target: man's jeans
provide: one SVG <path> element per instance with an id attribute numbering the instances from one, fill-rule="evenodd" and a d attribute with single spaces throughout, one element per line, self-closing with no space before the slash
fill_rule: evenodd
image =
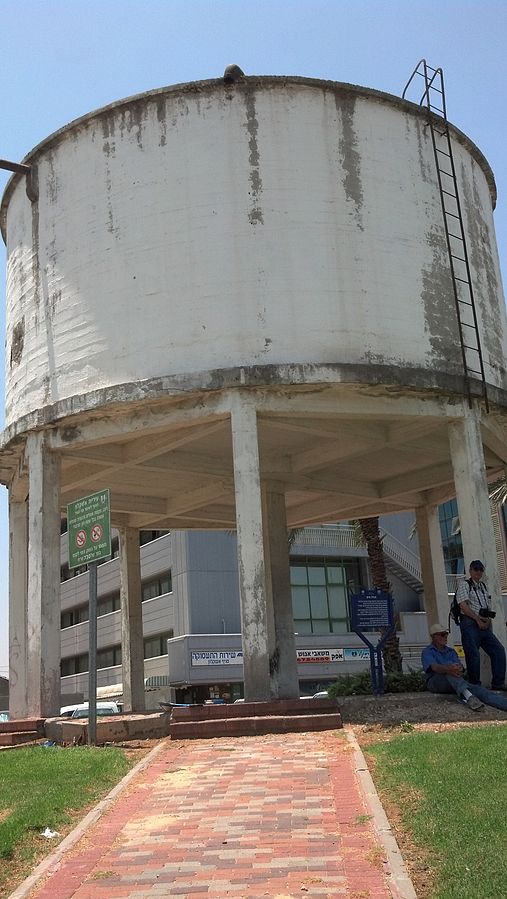
<path id="1" fill-rule="evenodd" d="M 468 679 L 471 684 L 480 685 L 480 647 L 490 656 L 492 675 L 492 686 L 502 686 L 505 680 L 506 664 L 505 650 L 490 628 L 481 630 L 473 619 L 462 617 L 460 623 L 463 650 L 465 656 Z"/>
<path id="2" fill-rule="evenodd" d="M 468 683 L 464 678 L 451 675 L 439 674 L 433 674 L 427 681 L 427 690 L 434 693 L 457 693 L 460 697 L 466 689 L 485 704 L 507 712 L 507 695 L 499 694 L 493 692 L 481 686 Z"/>

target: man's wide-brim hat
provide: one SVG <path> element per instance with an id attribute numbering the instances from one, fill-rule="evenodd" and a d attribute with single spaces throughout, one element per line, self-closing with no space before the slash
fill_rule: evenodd
<path id="1" fill-rule="evenodd" d="M 436 634 L 443 633 L 448 634 L 449 632 L 447 628 L 439 623 L 436 623 L 431 626 L 429 632 L 431 637 L 432 636 Z"/>

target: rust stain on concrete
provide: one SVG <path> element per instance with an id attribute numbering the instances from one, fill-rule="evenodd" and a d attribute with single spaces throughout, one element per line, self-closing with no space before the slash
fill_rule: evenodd
<path id="1" fill-rule="evenodd" d="M 463 366 L 459 340 L 459 335 L 448 252 L 443 228 L 432 226 L 426 234 L 426 241 L 432 252 L 432 262 L 430 267 L 422 271 L 422 288 L 421 297 L 424 305 L 425 321 L 425 329 L 428 334 L 431 347 L 431 362 L 433 367 L 439 370 L 456 372 Z"/>
<path id="2" fill-rule="evenodd" d="M 353 203 L 355 210 L 354 214 L 358 227 L 363 230 L 362 214 L 363 206 L 363 192 L 361 176 L 361 156 L 359 150 L 359 141 L 354 128 L 354 120 L 356 97 L 352 95 L 339 95 L 335 92 L 335 106 L 341 122 L 341 136 L 338 143 L 338 148 L 344 175 L 343 184 L 347 200 Z"/>
<path id="3" fill-rule="evenodd" d="M 20 363 L 22 357 L 24 344 L 25 326 L 25 318 L 24 317 L 14 326 L 12 334 L 10 357 L 10 368 Z"/>
<path id="4" fill-rule="evenodd" d="M 476 163 L 472 160 L 472 176 L 470 184 L 470 176 L 462 162 L 461 167 L 461 180 L 464 206 L 468 228 L 467 247 L 474 275 L 475 296 L 479 320 L 482 346 L 488 352 L 490 365 L 504 378 L 506 373 L 502 343 L 503 317 L 500 313 L 500 304 L 502 300 L 502 291 L 498 281 L 496 267 L 491 244 L 491 233 L 483 212 L 483 206 L 476 179 Z"/>
<path id="5" fill-rule="evenodd" d="M 262 209 L 260 203 L 263 187 L 260 172 L 260 156 L 258 144 L 258 120 L 256 115 L 255 94 L 253 90 L 247 89 L 244 95 L 247 118 L 245 127 L 248 135 L 249 159 L 250 171 L 249 178 L 251 189 L 249 192 L 251 199 L 251 206 L 248 216 L 249 221 L 252 225 L 263 224 L 264 221 Z"/>

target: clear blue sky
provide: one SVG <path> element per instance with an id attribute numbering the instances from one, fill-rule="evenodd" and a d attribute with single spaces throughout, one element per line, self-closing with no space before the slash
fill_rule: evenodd
<path id="1" fill-rule="evenodd" d="M 247 74 L 301 75 L 355 83 L 399 95 L 413 67 L 422 56 L 445 71 L 449 118 L 475 141 L 487 157 L 495 173 L 498 187 L 497 228 L 504 278 L 507 264 L 507 174 L 505 97 L 507 80 L 507 0 L 290 0 L 24 0 L 0 0 L 0 157 L 18 161 L 42 138 L 74 118 L 117 99 L 160 86 L 221 76 L 227 63 L 237 62 Z M 0 674 L 7 674 L 7 637 L 8 533 L 5 488 L 0 487 Z M 4 332 L 4 274 L 0 279 L 0 313 Z M 0 171 L 0 189 L 8 178 Z M 0 266 L 5 270 L 2 244 Z"/>

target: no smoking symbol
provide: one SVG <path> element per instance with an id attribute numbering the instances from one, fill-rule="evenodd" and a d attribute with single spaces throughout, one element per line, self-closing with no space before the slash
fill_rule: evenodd
<path id="1" fill-rule="evenodd" d="M 95 524 L 91 530 L 91 540 L 95 543 L 99 542 L 101 538 L 103 533 L 102 526 L 99 524 Z"/>
<path id="2" fill-rule="evenodd" d="M 80 548 L 84 546 L 86 542 L 86 532 L 82 530 L 81 530 L 77 532 L 76 537 L 76 545 Z"/>

